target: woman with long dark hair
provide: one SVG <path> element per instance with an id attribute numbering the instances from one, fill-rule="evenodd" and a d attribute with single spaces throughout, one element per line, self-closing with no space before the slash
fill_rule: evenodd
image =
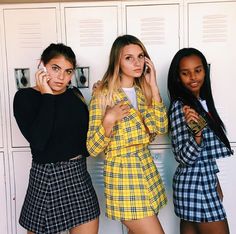
<path id="1" fill-rule="evenodd" d="M 173 181 L 173 186 L 175 213 L 181 219 L 180 228 L 181 234 L 228 234 L 229 230 L 225 211 L 222 204 L 223 196 L 217 176 L 219 170 L 216 163 L 216 159 L 230 156 L 232 152 L 228 139 L 225 133 L 225 127 L 215 107 L 211 89 L 209 69 L 205 56 L 198 50 L 194 48 L 185 48 L 178 51 L 174 57 L 171 63 L 168 75 L 168 87 L 170 99 L 169 117 L 171 137 L 174 155 L 179 164 L 176 170 Z"/>

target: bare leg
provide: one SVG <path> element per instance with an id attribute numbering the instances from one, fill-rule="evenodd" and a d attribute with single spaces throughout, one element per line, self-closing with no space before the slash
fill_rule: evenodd
<path id="1" fill-rule="evenodd" d="M 97 218 L 89 222 L 82 224 L 71 229 L 70 229 L 69 233 L 72 234 L 97 234 L 98 232 L 99 223 L 99 219 Z"/>
<path id="2" fill-rule="evenodd" d="M 229 228 L 227 220 L 223 220 L 223 221 L 212 222 L 208 222 L 196 224 L 197 228 L 199 234 L 229 234 Z"/>
<path id="3" fill-rule="evenodd" d="M 123 223 L 129 230 L 128 234 L 164 234 L 164 231 L 157 217 L 155 216 L 149 216 L 151 217 L 146 217 L 142 219 L 126 221 L 123 221 Z"/>
<path id="4" fill-rule="evenodd" d="M 33 232 L 29 231 L 27 231 L 27 234 L 35 234 Z"/>
<path id="5" fill-rule="evenodd" d="M 198 234 L 196 228 L 195 223 L 193 222 L 188 221 L 184 220 L 181 220 L 180 223 L 180 234 Z"/>

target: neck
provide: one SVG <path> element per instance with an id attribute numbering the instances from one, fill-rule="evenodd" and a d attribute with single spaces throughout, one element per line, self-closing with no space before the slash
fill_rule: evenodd
<path id="1" fill-rule="evenodd" d="M 134 79 L 128 78 L 130 79 L 121 79 L 121 87 L 124 88 L 130 88 L 134 86 Z"/>

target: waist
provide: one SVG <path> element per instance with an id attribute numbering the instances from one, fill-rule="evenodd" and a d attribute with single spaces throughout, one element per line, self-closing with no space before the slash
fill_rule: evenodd
<path id="1" fill-rule="evenodd" d="M 50 161 L 52 162 L 48 161 L 43 161 L 39 160 L 41 161 L 35 160 L 33 157 L 33 163 L 38 164 L 44 164 L 42 165 L 50 164 L 59 165 L 66 164 L 70 162 L 76 161 L 81 159 L 84 158 L 83 155 L 78 155 L 76 156 L 65 160 L 57 161 Z"/>

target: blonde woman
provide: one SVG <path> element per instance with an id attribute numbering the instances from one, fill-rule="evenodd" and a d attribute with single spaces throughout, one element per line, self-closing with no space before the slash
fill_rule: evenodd
<path id="1" fill-rule="evenodd" d="M 167 201 L 165 190 L 159 173 L 155 165 L 148 147 L 151 139 L 157 134 L 165 134 L 168 129 L 168 121 L 165 107 L 162 101 L 156 81 L 156 74 L 154 66 L 144 46 L 139 39 L 130 35 L 124 35 L 117 38 L 114 42 L 111 49 L 109 63 L 106 73 L 95 91 L 91 100 L 90 109 L 89 129 L 87 139 L 87 147 L 90 154 L 95 156 L 104 151 L 105 155 L 104 177 L 106 204 L 106 216 L 111 219 L 116 220 L 120 220 L 129 230 L 129 234 L 163 234 L 164 232 L 160 223 L 157 217 L 159 210 L 166 205 Z"/>

